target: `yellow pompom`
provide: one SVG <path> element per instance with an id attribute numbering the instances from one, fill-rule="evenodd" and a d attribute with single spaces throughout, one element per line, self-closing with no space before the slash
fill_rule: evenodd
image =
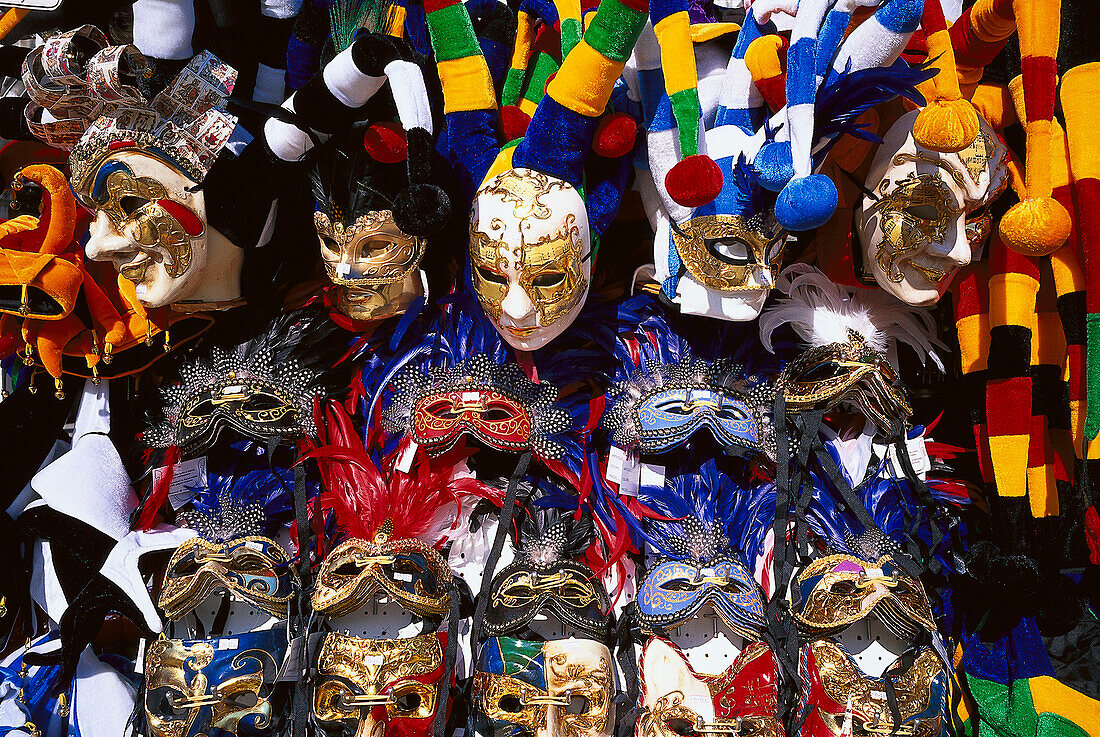
<path id="1" fill-rule="evenodd" d="M 977 111 L 969 101 L 960 99 L 952 100 L 939 99 L 932 101 L 920 111 L 913 125 L 914 140 L 921 146 L 927 149 L 944 153 L 951 153 L 963 150 L 974 141 L 980 130 Z"/>
<path id="2" fill-rule="evenodd" d="M 776 77 L 784 72 L 787 42 L 785 38 L 776 34 L 768 34 L 755 39 L 749 46 L 745 54 L 745 63 L 754 81 L 769 79 Z"/>
<path id="3" fill-rule="evenodd" d="M 1050 254 L 1063 245 L 1070 235 L 1072 224 L 1070 215 L 1062 204 L 1050 197 L 1040 197 L 1025 200 L 1016 204 L 1007 211 L 999 223 L 999 232 L 1002 239 L 1007 246 L 1026 256 L 1037 257 Z"/>

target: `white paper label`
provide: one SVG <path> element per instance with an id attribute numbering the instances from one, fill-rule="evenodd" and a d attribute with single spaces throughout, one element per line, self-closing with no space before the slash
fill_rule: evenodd
<path id="1" fill-rule="evenodd" d="M 619 488 L 620 495 L 636 496 L 640 485 L 641 469 L 635 457 L 627 456 L 624 461 Z"/>
<path id="2" fill-rule="evenodd" d="M 218 640 L 217 639 L 218 650 L 237 650 L 239 646 L 239 642 L 237 638 L 223 638 Z"/>
<path id="3" fill-rule="evenodd" d="M 409 473 L 412 464 L 417 452 L 419 445 L 414 441 L 410 441 L 407 447 L 401 454 L 397 460 L 396 465 L 397 470 L 403 473 Z"/>
<path id="4" fill-rule="evenodd" d="M 364 656 L 364 663 L 369 666 L 381 666 L 384 661 L 384 656 L 380 654 L 369 654 Z"/>
<path id="5" fill-rule="evenodd" d="M 175 464 L 174 471 L 168 494 L 170 503 L 174 511 L 178 510 L 193 499 L 197 490 L 205 489 L 208 483 L 207 468 L 207 459 L 204 455 L 200 457 Z M 167 466 L 153 469 L 152 477 L 154 488 L 167 470 Z"/>
<path id="6" fill-rule="evenodd" d="M 932 466 L 926 447 L 926 439 L 923 435 L 915 438 L 906 439 L 906 449 L 914 471 L 923 480 Z M 904 468 L 897 456 L 895 446 L 890 446 L 888 452 L 892 468 L 897 476 L 904 476 Z"/>
<path id="7" fill-rule="evenodd" d="M 621 484 L 624 464 L 626 463 L 626 453 L 622 448 L 616 445 L 611 445 L 607 463 L 607 475 L 608 481 L 617 484 Z"/>
<path id="8" fill-rule="evenodd" d="M 136 659 L 134 663 L 135 669 L 135 673 L 139 675 L 143 673 L 144 665 L 144 655 L 147 642 L 145 638 L 139 638 L 138 647 Z"/>

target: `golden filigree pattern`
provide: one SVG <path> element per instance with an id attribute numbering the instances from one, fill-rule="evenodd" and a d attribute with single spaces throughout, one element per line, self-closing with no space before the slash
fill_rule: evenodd
<path id="1" fill-rule="evenodd" d="M 770 217 L 766 220 L 758 215 L 751 218 L 722 214 L 696 216 L 682 226 L 672 229 L 672 238 L 678 254 L 689 274 L 706 287 L 723 291 L 769 289 L 774 285 L 781 263 L 785 234 Z M 722 254 L 719 248 L 727 248 L 729 243 L 739 244 L 745 252 L 745 263 L 732 263 L 730 257 Z"/>

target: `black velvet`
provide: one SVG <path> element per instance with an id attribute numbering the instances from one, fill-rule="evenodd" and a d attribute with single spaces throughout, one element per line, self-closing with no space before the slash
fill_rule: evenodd
<path id="1" fill-rule="evenodd" d="M 57 439 L 77 397 L 81 394 L 82 379 L 63 378 L 64 399 L 56 399 L 52 382 L 43 381 L 40 376 L 37 380 L 38 391 L 32 395 L 27 384 L 22 386 L 0 404 L 0 425 L 3 435 L 0 444 L 0 468 L 5 469 L 0 479 L 0 509 L 6 509 L 36 473 Z"/>
<path id="2" fill-rule="evenodd" d="M 0 137 L 11 140 L 35 140 L 27 125 L 25 117 L 25 110 L 30 101 L 25 97 L 9 97 L 0 99 Z"/>
<path id="3" fill-rule="evenodd" d="M 1017 377 L 1026 375 L 1030 365 L 1031 349 L 1031 334 L 1028 328 L 1016 325 L 1003 325 L 990 328 L 990 345 L 987 363 L 989 380 Z"/>
<path id="4" fill-rule="evenodd" d="M 278 19 L 261 15 L 257 20 L 255 27 L 258 61 L 270 67 L 278 69 L 284 69 L 286 65 L 287 45 L 294 26 L 294 18 Z"/>
<path id="5" fill-rule="evenodd" d="M 450 216 L 451 206 L 449 197 L 442 189 L 426 182 L 430 175 L 433 151 L 431 135 L 423 128 L 412 128 L 406 131 L 408 146 L 408 167 L 410 186 L 395 197 L 393 209 L 394 221 L 397 226 L 407 233 L 420 236 L 431 235 L 441 230 L 447 223 Z"/>

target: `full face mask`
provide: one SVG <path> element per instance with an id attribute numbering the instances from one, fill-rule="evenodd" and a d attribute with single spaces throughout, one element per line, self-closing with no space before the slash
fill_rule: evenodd
<path id="1" fill-rule="evenodd" d="M 569 639 L 541 642 L 495 637 L 483 643 L 473 681 L 474 730 L 485 737 L 510 737 L 523 734 L 533 737 L 606 737 L 613 732 L 614 715 L 611 705 L 615 690 L 611 653 L 604 644 L 591 640 Z"/>
<path id="2" fill-rule="evenodd" d="M 201 735 L 226 734 L 241 737 L 265 737 L 276 734 L 288 691 L 275 682 L 285 656 L 287 644 L 285 629 L 276 628 L 210 640 L 178 640 L 161 637 L 149 643 L 145 653 L 143 707 L 149 734 L 153 737 L 197 737 Z"/>
<path id="3" fill-rule="evenodd" d="M 337 309 L 352 319 L 367 321 L 403 313 L 411 302 L 424 294 L 423 283 L 419 266 L 425 250 L 425 240 L 405 233 L 394 224 L 391 210 L 380 210 L 361 215 L 348 226 L 331 220 L 328 214 L 318 211 L 314 217 L 327 277 L 337 286 Z"/>
<path id="4" fill-rule="evenodd" d="M 697 673 L 677 646 L 666 639 L 653 637 L 644 645 L 640 665 L 642 714 L 635 727 L 636 737 L 681 737 L 698 734 L 750 735 L 754 737 L 781 737 L 784 733 L 778 714 L 778 671 L 771 649 L 763 642 L 750 643 L 721 674 Z"/>
<path id="5" fill-rule="evenodd" d="M 572 184 L 532 169 L 514 168 L 493 177 L 479 189 L 473 203 L 470 222 L 470 253 L 474 289 L 483 308 L 507 343 L 520 350 L 531 351 L 542 347 L 562 333 L 578 315 L 588 294 L 591 268 L 591 239 L 585 202 Z"/>
<path id="6" fill-rule="evenodd" d="M 856 221 L 864 268 L 880 287 L 910 305 L 928 305 L 936 303 L 948 289 L 956 271 L 970 263 L 973 253 L 983 247 L 992 227 L 992 217 L 987 206 L 1003 192 L 1007 184 L 1006 148 L 988 123 L 979 114 L 980 130 L 971 145 L 956 153 L 938 153 L 916 144 L 911 130 L 918 110 L 900 117 L 888 131 L 870 169 L 865 186 L 873 196 L 864 196 L 856 209 Z"/>
<path id="7" fill-rule="evenodd" d="M 315 664 L 316 675 L 311 698 L 312 719 L 319 732 L 325 735 L 355 735 L 359 737 L 414 737 L 431 734 L 433 720 L 438 709 L 447 708 L 448 700 L 440 695 L 448 692 L 450 684 L 445 683 L 444 653 L 447 633 L 427 633 L 405 639 L 364 639 L 330 631 L 323 636 Z"/>
<path id="8" fill-rule="evenodd" d="M 407 435 L 431 455 L 437 456 L 452 448 L 465 436 L 472 436 L 489 447 L 508 452 L 520 452 L 530 449 L 540 456 L 558 458 L 564 453 L 564 446 L 554 437 L 572 429 L 571 415 L 556 405 L 558 390 L 548 382 L 534 383 L 513 363 L 499 364 L 483 354 L 479 354 L 450 367 L 427 370 L 411 366 L 400 373 L 394 382 L 396 392 L 382 414 L 388 431 Z"/>

